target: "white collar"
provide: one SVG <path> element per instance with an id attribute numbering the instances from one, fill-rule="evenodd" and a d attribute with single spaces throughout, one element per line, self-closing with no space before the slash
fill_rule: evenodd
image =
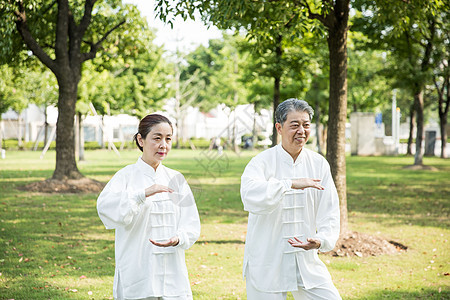
<path id="1" fill-rule="evenodd" d="M 156 169 L 156 170 L 151 166 L 144 161 L 143 161 L 142 157 L 139 157 L 136 163 L 136 164 L 143 174 L 152 178 L 154 178 L 158 172 L 159 173 L 161 169 L 162 171 L 162 163 L 160 163 Z"/>
<path id="2" fill-rule="evenodd" d="M 295 163 L 291 155 L 283 148 L 281 143 L 279 143 L 276 147 L 278 148 L 276 149 L 278 154 L 282 159 L 284 161 L 292 165 L 296 165 L 302 162 L 303 160 L 305 150 L 303 148 L 302 150 L 295 161 Z"/>

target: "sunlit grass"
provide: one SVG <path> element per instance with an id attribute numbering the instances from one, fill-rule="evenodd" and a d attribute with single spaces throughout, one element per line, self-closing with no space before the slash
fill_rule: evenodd
<path id="1" fill-rule="evenodd" d="M 349 226 L 351 230 L 381 236 L 408 246 L 408 252 L 392 256 L 340 258 L 321 256 L 332 274 L 335 283 L 344 299 L 450 299 L 449 273 L 450 269 L 449 239 L 450 185 L 450 160 L 426 157 L 423 162 L 434 167 L 439 171 L 412 171 L 403 168 L 413 162 L 412 157 L 347 157 L 347 170 Z M 33 193 L 17 190 L 18 186 L 52 177 L 56 152 L 49 151 L 41 161 L 39 152 L 13 152 L 7 152 L 7 158 L 0 161 L 0 299 L 111 299 L 114 268 L 114 232 L 106 230 L 99 219 L 96 210 L 96 194 L 51 194 Z M 245 299 L 245 283 L 242 278 L 242 264 L 247 218 L 239 195 L 240 177 L 246 164 L 257 152 L 243 152 L 238 155 L 227 151 L 223 157 L 216 157 L 216 152 L 173 150 L 164 164 L 183 173 L 195 194 L 202 223 L 202 232 L 199 241 L 185 254 L 195 299 Z M 79 170 L 88 177 L 107 182 L 117 170 L 137 160 L 140 151 L 122 151 L 120 158 L 111 151 L 86 151 L 86 160 L 78 163 Z"/>

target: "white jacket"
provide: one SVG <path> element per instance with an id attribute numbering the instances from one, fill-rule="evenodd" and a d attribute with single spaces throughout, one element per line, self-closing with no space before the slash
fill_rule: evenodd
<path id="1" fill-rule="evenodd" d="M 298 290 L 296 265 L 306 290 L 332 280 L 326 267 L 318 257 L 317 250 L 306 251 L 302 249 L 292 247 L 287 240 L 295 236 L 304 242 L 308 238 L 318 238 L 321 242 L 320 250 L 324 252 L 332 250 L 339 236 L 340 218 L 338 195 L 331 175 L 329 165 L 324 157 L 304 147 L 295 162 L 280 144 L 259 154 L 248 163 L 241 178 L 241 196 L 245 210 L 249 212 L 248 227 L 244 257 L 243 272 L 257 289 L 264 292 L 284 292 Z M 299 190 L 291 188 L 293 178 L 309 178 L 320 179 L 325 189 L 321 190 L 310 188 Z"/>
<path id="2" fill-rule="evenodd" d="M 118 171 L 108 183 L 99 196 L 97 202 L 98 213 L 103 223 L 107 229 L 115 229 L 115 257 L 116 263 L 113 293 L 116 299 L 118 285 L 122 288 L 124 297 L 132 299 L 150 297 L 192 295 L 185 260 L 184 250 L 192 246 L 200 235 L 200 221 L 196 205 L 191 191 L 184 177 L 178 172 L 160 164 L 155 170 L 140 158 L 137 162 Z M 168 186 L 173 189 L 176 193 L 159 193 L 149 197 L 145 198 L 145 189 L 155 183 Z M 154 245 L 148 240 L 165 241 L 176 235 L 180 238 L 178 246 L 163 248 Z"/>

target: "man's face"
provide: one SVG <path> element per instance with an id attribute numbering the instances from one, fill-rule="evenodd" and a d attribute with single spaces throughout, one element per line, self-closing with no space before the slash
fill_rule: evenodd
<path id="1" fill-rule="evenodd" d="M 285 150 L 292 155 L 292 154 L 299 153 L 303 147 L 306 143 L 310 135 L 311 129 L 311 122 L 310 117 L 308 113 L 304 111 L 291 111 L 287 114 L 287 118 L 283 125 L 276 123 L 276 127 L 278 132 L 282 138 L 282 145 Z"/>

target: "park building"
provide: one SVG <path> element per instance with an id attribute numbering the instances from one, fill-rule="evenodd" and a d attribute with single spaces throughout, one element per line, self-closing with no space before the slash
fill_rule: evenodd
<path id="1" fill-rule="evenodd" d="M 264 109 L 255 114 L 252 104 L 239 105 L 233 110 L 222 104 L 207 112 L 201 112 L 199 108 L 190 106 L 181 110 L 177 108 L 173 99 L 169 99 L 163 107 L 162 111 L 155 112 L 165 115 L 172 121 L 174 128 L 174 141 L 178 139 L 188 145 L 188 141 L 195 139 L 203 139 L 207 141 L 217 140 L 233 140 L 238 145 L 242 145 L 244 137 L 256 134 L 258 138 L 258 146 L 267 147 L 271 146 L 272 124 L 272 111 Z M 387 155 L 406 154 L 407 146 L 403 141 L 408 140 L 409 130 L 409 122 L 399 123 L 395 126 L 386 128 L 379 113 L 358 112 L 349 114 L 350 122 L 346 124 L 346 152 L 356 155 Z M 39 142 L 52 141 L 55 137 L 58 111 L 55 106 L 41 107 L 31 104 L 19 114 L 12 109 L 2 114 L 0 122 L 0 136 L 2 140 L 14 139 L 32 143 L 35 151 Z M 90 114 L 83 117 L 81 125 L 84 142 L 97 142 L 100 147 L 107 147 L 112 143 L 119 144 L 122 149 L 127 142 L 131 142 L 136 131 L 139 121 L 137 117 L 124 114 L 99 116 L 92 105 Z M 433 143 L 432 151 L 436 156 L 440 156 L 440 134 L 439 125 L 436 120 L 432 120 L 425 125 L 424 144 L 423 149 L 427 150 L 427 144 Z M 309 147 L 317 151 L 315 124 L 313 120 Z M 450 155 L 450 150 L 447 146 L 447 154 Z M 412 147 L 413 153 L 416 147 Z"/>
<path id="2" fill-rule="evenodd" d="M 177 114 L 172 101 L 168 100 L 162 111 L 154 111 L 168 117 L 174 125 L 174 138 L 179 135 L 180 140 L 187 141 L 191 139 L 199 139 L 210 140 L 214 138 L 233 139 L 240 145 L 243 136 L 250 135 L 254 132 L 261 136 L 260 145 L 270 146 L 270 137 L 272 129 L 272 112 L 264 109 L 255 115 L 253 105 L 238 105 L 234 111 L 224 105 L 220 105 L 206 113 L 202 112 L 197 107 L 188 107 L 181 113 Z M 58 110 L 55 106 L 41 107 L 31 104 L 19 114 L 12 109 L 2 114 L 0 122 L 0 135 L 3 140 L 14 139 L 34 144 L 55 139 Z M 83 116 L 81 125 L 84 142 L 97 142 L 102 148 L 110 142 L 123 144 L 132 141 L 134 135 L 137 131 L 139 121 L 137 117 L 125 114 L 99 116 L 93 107 L 87 116 Z"/>

